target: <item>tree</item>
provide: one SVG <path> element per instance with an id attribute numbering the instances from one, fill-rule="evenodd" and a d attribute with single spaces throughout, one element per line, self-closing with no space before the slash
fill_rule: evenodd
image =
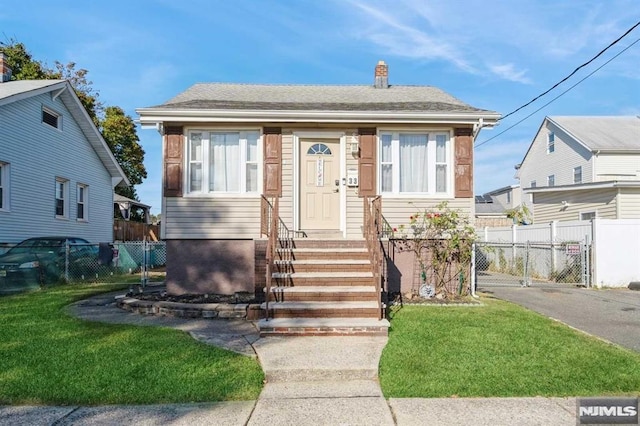
<path id="1" fill-rule="evenodd" d="M 54 69 L 49 68 L 41 62 L 34 59 L 23 43 L 12 38 L 0 43 L 0 51 L 6 55 L 8 64 L 12 69 L 12 80 L 55 79 L 65 79 L 70 83 L 88 114 L 101 133 L 130 182 L 132 186 L 127 188 L 118 186 L 115 191 L 119 194 L 138 201 L 134 185 L 140 184 L 147 175 L 143 162 L 144 158 L 144 151 L 140 145 L 135 125 L 132 118 L 126 115 L 122 109 L 116 106 L 105 107 L 99 99 L 99 93 L 93 89 L 92 82 L 87 79 L 88 70 L 82 68 L 76 70 L 76 63 L 70 62 L 66 64 L 56 61 Z"/>
<path id="2" fill-rule="evenodd" d="M 101 132 L 109 147 L 131 183 L 132 187 L 126 188 L 116 187 L 116 193 L 137 200 L 134 185 L 142 183 L 143 179 L 147 177 L 147 173 L 143 163 L 144 157 L 144 151 L 140 145 L 133 119 L 124 112 L 121 108 L 111 106 L 104 109 L 104 118 L 101 122 Z"/>

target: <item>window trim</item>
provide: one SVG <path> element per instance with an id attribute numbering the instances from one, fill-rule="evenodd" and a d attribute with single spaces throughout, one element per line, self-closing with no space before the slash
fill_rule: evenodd
<path id="1" fill-rule="evenodd" d="M 594 218 L 598 218 L 598 213 L 597 208 L 596 210 L 582 211 L 581 210 L 578 214 L 578 220 L 592 220 Z M 583 216 L 583 215 L 587 215 L 585 214 L 592 214 L 595 216 L 591 219 L 584 219 Z"/>
<path id="2" fill-rule="evenodd" d="M 578 166 L 573 168 L 573 183 L 576 184 L 581 184 L 583 179 L 581 178 L 583 177 L 582 172 L 582 166 Z M 578 180 L 576 179 L 577 173 L 578 171 L 580 179 Z"/>
<path id="3" fill-rule="evenodd" d="M 55 179 L 55 194 L 54 192 L 55 208 L 54 213 L 56 219 L 69 220 L 69 180 L 65 178 L 57 177 Z M 58 215 L 57 212 L 58 205 L 58 200 L 63 200 L 63 215 Z M 62 199 L 58 198 L 59 184 L 62 184 L 63 197 Z"/>
<path id="4" fill-rule="evenodd" d="M 10 187 L 11 189 L 10 180 L 10 164 L 5 162 L 0 161 L 0 212 L 10 212 Z"/>
<path id="5" fill-rule="evenodd" d="M 43 105 L 42 107 L 41 118 L 41 122 L 49 127 L 53 128 L 59 131 L 62 131 L 62 114 L 61 114 L 54 110 L 48 107 Z M 45 122 L 44 115 L 45 113 L 55 117 L 56 119 L 56 124 L 55 126 L 46 121 Z"/>
<path id="6" fill-rule="evenodd" d="M 89 222 L 89 186 L 81 183 L 77 183 L 76 188 L 76 220 L 80 222 Z M 78 217 L 78 207 L 82 204 L 83 206 L 83 218 Z M 84 201 L 80 202 L 80 192 L 81 188 L 83 191 L 83 200 Z"/>
<path id="7" fill-rule="evenodd" d="M 213 127 L 195 127 L 185 129 L 184 160 L 185 173 L 183 175 L 183 188 L 186 188 L 182 197 L 189 198 L 255 198 L 261 196 L 263 188 L 263 132 L 261 127 L 241 127 L 233 128 L 223 127 L 219 128 Z M 240 167 L 240 192 L 214 191 L 209 191 L 209 160 L 211 133 L 240 133 L 240 152 L 241 164 L 245 167 Z M 191 135 L 194 133 L 202 133 L 202 157 L 201 162 L 203 166 L 202 171 L 202 186 L 203 190 L 197 192 L 191 191 L 191 181 L 190 177 L 191 169 Z M 241 134 L 253 132 L 258 133 L 256 159 L 251 161 L 247 161 L 247 147 L 246 138 L 242 138 Z M 246 192 L 246 164 L 257 164 L 257 186 L 256 191 Z"/>
<path id="8" fill-rule="evenodd" d="M 551 131 L 547 134 L 547 154 L 551 154 L 551 153 L 555 152 L 555 133 Z"/>
<path id="9" fill-rule="evenodd" d="M 418 129 L 396 128 L 379 128 L 377 133 L 376 150 L 377 155 L 376 176 L 378 193 L 387 198 L 429 198 L 450 199 L 454 198 L 455 182 L 453 174 L 455 165 L 454 150 L 454 140 L 451 129 Z M 428 192 L 400 192 L 399 171 L 399 142 L 400 134 L 407 134 L 428 135 L 428 142 L 427 155 L 430 168 L 428 172 Z M 443 164 L 447 165 L 446 178 L 446 192 L 436 192 L 436 170 L 438 164 Z M 382 192 L 382 166 L 386 164 L 392 164 L 392 191 Z M 382 137 L 386 134 L 391 134 L 391 161 L 382 162 Z M 437 135 L 445 135 L 445 151 L 446 159 L 444 163 L 436 162 Z"/>

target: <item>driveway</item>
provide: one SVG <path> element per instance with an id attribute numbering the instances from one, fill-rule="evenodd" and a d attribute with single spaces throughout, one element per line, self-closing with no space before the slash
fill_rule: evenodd
<path id="1" fill-rule="evenodd" d="M 589 289 L 559 285 L 539 287 L 511 287 L 483 286 L 479 284 L 479 291 L 503 300 L 507 300 L 567 324 L 575 328 L 630 349 L 640 352 L 640 291 L 634 291 L 626 289 Z"/>

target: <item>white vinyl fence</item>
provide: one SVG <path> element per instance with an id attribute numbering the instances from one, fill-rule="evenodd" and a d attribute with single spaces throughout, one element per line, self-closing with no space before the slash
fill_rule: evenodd
<path id="1" fill-rule="evenodd" d="M 477 230 L 479 241 L 484 244 L 505 245 L 505 249 L 498 252 L 509 254 L 508 246 L 515 247 L 525 244 L 536 245 L 547 243 L 552 253 L 559 253 L 552 260 L 551 267 L 556 268 L 559 259 L 561 264 L 566 260 L 560 257 L 568 245 L 579 244 L 583 247 L 590 247 L 591 253 L 589 277 L 590 281 L 586 285 L 600 287 L 627 287 L 632 281 L 640 281 L 640 219 L 617 220 L 597 218 L 589 221 L 552 222 L 544 224 L 491 228 L 486 227 Z M 545 264 L 535 265 L 531 266 L 542 271 L 549 262 L 545 257 Z"/>

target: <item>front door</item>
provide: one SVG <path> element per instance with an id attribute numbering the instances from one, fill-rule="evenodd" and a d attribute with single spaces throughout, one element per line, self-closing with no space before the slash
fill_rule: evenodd
<path id="1" fill-rule="evenodd" d="M 300 159 L 300 230 L 340 230 L 340 143 L 338 139 L 309 139 L 301 140 Z"/>

